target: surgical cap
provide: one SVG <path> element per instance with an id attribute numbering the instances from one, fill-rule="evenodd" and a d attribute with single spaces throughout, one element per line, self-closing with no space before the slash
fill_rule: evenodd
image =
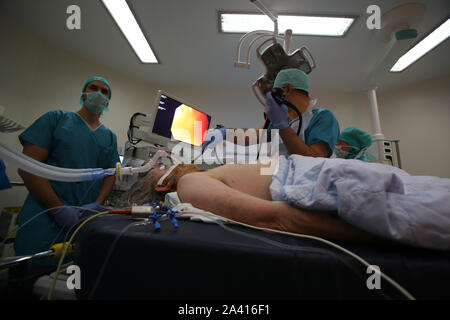
<path id="1" fill-rule="evenodd" d="M 280 71 L 277 76 L 274 83 L 274 88 L 283 88 L 290 83 L 294 89 L 299 89 L 305 91 L 309 93 L 309 76 L 304 72 L 298 69 L 293 68 L 289 69 L 285 69 Z"/>
<path id="2" fill-rule="evenodd" d="M 349 126 L 341 132 L 341 133 L 338 140 L 345 141 L 348 145 L 359 148 L 359 150 L 370 147 L 372 143 L 372 139 L 370 135 L 366 132 L 365 131 L 355 127 L 351 126 Z"/>
<path id="3" fill-rule="evenodd" d="M 109 99 L 111 99 L 112 91 L 110 86 L 107 80 L 101 77 L 95 76 L 90 78 L 85 82 L 85 83 L 82 89 L 82 93 L 85 92 L 86 88 L 89 83 L 94 81 L 98 81 L 102 82 L 108 86 L 109 90 Z M 83 101 L 81 97 L 80 99 L 80 103 L 83 104 Z"/>

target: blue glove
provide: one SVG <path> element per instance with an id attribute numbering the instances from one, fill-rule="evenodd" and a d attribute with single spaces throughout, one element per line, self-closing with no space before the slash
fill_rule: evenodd
<path id="1" fill-rule="evenodd" d="M 210 130 L 206 133 L 205 139 L 202 145 L 202 154 L 204 150 L 208 145 L 209 145 L 213 146 L 215 143 L 215 141 L 220 142 L 220 136 L 222 136 L 222 140 L 223 142 L 226 138 L 226 128 L 222 128 L 218 129 Z"/>
<path id="2" fill-rule="evenodd" d="M 82 208 L 90 209 L 85 211 L 88 211 L 93 212 L 92 210 L 99 212 L 106 211 L 104 207 L 102 206 L 97 202 L 93 202 L 82 206 Z"/>
<path id="3" fill-rule="evenodd" d="M 58 210 L 54 213 L 52 213 L 53 216 L 57 225 L 61 228 L 66 227 L 71 227 L 79 222 L 80 215 L 81 215 L 79 210 L 68 206 L 63 206 Z"/>
<path id="4" fill-rule="evenodd" d="M 84 218 L 91 215 L 102 212 L 107 211 L 107 209 L 102 206 L 97 202 L 93 202 L 82 206 L 83 209 L 78 209 L 79 211 L 79 216 L 80 218 Z"/>
<path id="5" fill-rule="evenodd" d="M 288 109 L 286 105 L 280 105 L 276 102 L 272 96 L 271 92 L 266 93 L 266 100 L 265 111 L 272 124 L 272 129 L 281 129 L 279 130 L 286 129 L 289 125 L 289 120 Z"/>
<path id="6" fill-rule="evenodd" d="M 7 189 L 12 187 L 10 182 L 6 174 L 6 168 L 3 161 L 0 158 L 0 190 Z"/>

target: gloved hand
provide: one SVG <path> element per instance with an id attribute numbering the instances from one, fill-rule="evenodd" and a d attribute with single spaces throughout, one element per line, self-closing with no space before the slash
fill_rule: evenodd
<path id="1" fill-rule="evenodd" d="M 79 222 L 80 215 L 81 215 L 79 210 L 68 206 L 63 206 L 51 215 L 54 217 L 56 223 L 60 228 L 67 227 L 71 227 Z"/>
<path id="2" fill-rule="evenodd" d="M 7 175 L 6 174 L 6 168 L 3 161 L 0 158 L 0 190 L 7 189 L 12 187 Z"/>
<path id="3" fill-rule="evenodd" d="M 265 111 L 272 124 L 272 129 L 281 129 L 279 130 L 286 129 L 289 125 L 289 120 L 288 109 L 286 105 L 280 105 L 276 102 L 272 96 L 271 92 L 266 93 L 266 100 Z"/>
<path id="4" fill-rule="evenodd" d="M 102 206 L 97 202 L 91 202 L 93 203 L 86 204 L 81 207 L 83 208 L 90 209 L 86 211 L 88 211 L 95 210 L 95 211 L 100 212 L 105 211 L 105 208 Z"/>
<path id="5" fill-rule="evenodd" d="M 102 206 L 97 202 L 93 202 L 82 206 L 83 209 L 78 209 L 79 211 L 79 216 L 80 218 L 84 218 L 91 215 L 105 211 L 107 211 L 107 209 Z"/>
<path id="6" fill-rule="evenodd" d="M 222 136 L 222 140 L 223 142 L 226 138 L 226 128 L 221 128 L 219 129 L 209 130 L 206 135 L 205 138 L 205 139 L 202 145 L 202 154 L 204 150 L 209 144 L 212 147 L 215 143 L 220 142 L 220 136 Z"/>

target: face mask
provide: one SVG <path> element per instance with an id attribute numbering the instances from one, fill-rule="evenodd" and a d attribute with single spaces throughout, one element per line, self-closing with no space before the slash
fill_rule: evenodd
<path id="1" fill-rule="evenodd" d="M 92 113 L 97 114 L 102 114 L 104 110 L 108 111 L 107 107 L 109 100 L 99 91 L 96 92 L 90 92 L 86 93 L 86 99 L 84 102 L 84 104 Z"/>
<path id="2" fill-rule="evenodd" d="M 336 144 L 334 151 L 335 153 L 337 158 L 341 158 L 345 159 L 349 154 L 349 152 L 348 151 L 344 151 L 341 146 L 337 146 Z"/>
<path id="3" fill-rule="evenodd" d="M 341 146 L 336 145 L 335 148 L 335 153 L 338 158 L 351 159 L 356 159 L 364 153 L 365 149 L 362 149 L 362 150 L 356 147 L 348 145 L 350 146 L 347 147 L 351 150 L 349 151 L 344 151 Z"/>

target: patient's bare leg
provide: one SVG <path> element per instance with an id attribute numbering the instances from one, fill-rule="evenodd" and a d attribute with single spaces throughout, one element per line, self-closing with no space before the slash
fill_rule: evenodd
<path id="1" fill-rule="evenodd" d="M 181 201 L 190 203 L 198 208 L 215 213 L 230 219 L 254 226 L 316 236 L 334 240 L 355 240 L 367 242 L 374 242 L 378 238 L 354 227 L 342 220 L 332 213 L 313 211 L 308 211 L 295 208 L 283 202 L 275 202 L 258 197 L 233 188 L 224 183 L 219 175 L 212 175 L 205 173 L 194 173 L 183 176 L 178 183 L 177 192 Z M 253 193 L 261 195 L 261 191 L 256 184 Z M 267 178 L 259 178 L 255 175 L 254 179 L 259 183 Z M 240 184 L 236 175 L 233 183 Z M 246 185 L 244 189 L 251 189 L 251 185 Z"/>

